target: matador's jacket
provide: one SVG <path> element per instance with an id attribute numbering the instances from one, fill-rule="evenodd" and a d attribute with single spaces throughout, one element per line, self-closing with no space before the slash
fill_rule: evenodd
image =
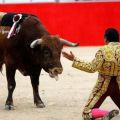
<path id="1" fill-rule="evenodd" d="M 91 112 L 91 110 L 101 97 L 107 91 L 108 87 L 109 84 L 112 76 L 116 76 L 116 80 L 119 87 L 119 93 L 120 91 L 120 43 L 118 42 L 110 42 L 109 44 L 104 46 L 98 50 L 96 54 L 94 59 L 90 62 L 86 62 L 81 60 L 77 58 L 75 58 L 72 65 L 73 67 L 78 69 L 84 71 L 91 73 L 98 71 L 98 79 L 96 84 L 92 92 L 86 105 L 85 106 L 83 113 L 83 116 L 84 120 L 89 120 L 89 115 L 87 118 L 87 114 Z"/>

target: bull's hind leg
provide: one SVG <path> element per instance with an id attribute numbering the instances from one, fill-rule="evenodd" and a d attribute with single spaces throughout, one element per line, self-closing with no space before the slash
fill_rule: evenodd
<path id="1" fill-rule="evenodd" d="M 40 97 L 38 87 L 39 89 L 39 76 L 40 72 L 35 72 L 35 74 L 30 76 L 31 80 L 31 82 L 33 89 L 34 102 L 38 108 L 44 108 L 45 106 Z"/>
<path id="2" fill-rule="evenodd" d="M 8 87 L 8 96 L 6 102 L 5 107 L 7 110 L 11 110 L 14 109 L 13 102 L 13 92 L 15 88 L 16 84 L 15 79 L 15 73 L 16 69 L 14 69 L 14 68 L 10 66 L 6 66 L 6 72 Z"/>

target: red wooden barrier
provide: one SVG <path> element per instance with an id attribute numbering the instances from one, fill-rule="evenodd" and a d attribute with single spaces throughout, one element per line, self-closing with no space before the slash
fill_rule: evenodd
<path id="1" fill-rule="evenodd" d="M 104 43 L 103 39 L 103 35 L 106 28 L 110 27 L 114 27 L 120 30 L 120 2 L 91 2 L 93 3 L 88 2 L 86 3 L 42 3 L 22 4 L 0 4 L 0 11 L 15 12 L 22 12 L 31 13 L 37 15 L 41 20 L 43 24 L 44 24 L 51 34 L 59 34 L 61 38 L 62 37 L 68 39 L 71 41 L 76 42 L 74 41 L 79 41 L 81 46 L 90 46 L 101 45 Z"/>

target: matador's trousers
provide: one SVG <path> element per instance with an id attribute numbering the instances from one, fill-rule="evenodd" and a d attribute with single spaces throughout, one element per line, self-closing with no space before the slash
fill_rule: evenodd
<path id="1" fill-rule="evenodd" d="M 100 95 L 102 89 L 100 88 L 99 88 L 100 86 L 98 86 L 98 87 L 97 89 L 95 85 L 94 91 L 93 89 L 91 96 L 90 94 L 90 96 L 88 101 L 84 109 L 83 114 L 83 120 L 92 120 L 92 118 L 91 118 L 89 113 L 90 113 L 91 110 L 95 108 L 99 108 L 105 99 L 106 97 L 110 96 L 113 101 L 117 106 L 120 110 L 120 89 L 118 85 L 118 83 L 116 79 L 118 77 L 114 76 L 109 80 L 108 86 L 106 86 L 107 89 L 104 94 Z M 103 85 L 101 81 L 101 86 L 102 86 Z"/>

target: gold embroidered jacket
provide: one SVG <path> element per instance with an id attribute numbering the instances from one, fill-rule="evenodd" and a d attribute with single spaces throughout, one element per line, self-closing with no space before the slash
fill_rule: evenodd
<path id="1" fill-rule="evenodd" d="M 98 50 L 96 54 L 94 59 L 90 62 L 86 62 L 77 58 L 75 58 L 72 65 L 73 67 L 81 70 L 84 71 L 91 73 L 93 73 L 97 71 L 99 72 L 99 76 L 98 81 L 99 82 L 103 80 L 100 76 L 105 76 L 109 79 L 110 79 L 110 76 L 118 76 L 117 79 L 118 85 L 119 83 L 119 89 L 120 87 L 120 43 L 118 42 L 110 42 L 109 44 L 104 46 Z M 107 84 L 106 87 L 104 86 L 107 90 Z M 107 83 L 108 82 L 109 80 L 106 80 Z"/>

